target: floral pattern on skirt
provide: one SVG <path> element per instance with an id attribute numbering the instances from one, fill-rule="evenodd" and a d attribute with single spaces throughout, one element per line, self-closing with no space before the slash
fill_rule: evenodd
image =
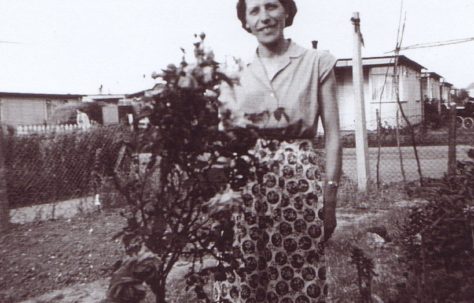
<path id="1" fill-rule="evenodd" d="M 326 271 L 324 253 L 324 246 L 322 242 L 323 227 L 322 214 L 323 201 L 322 196 L 322 157 L 313 149 L 310 141 L 304 140 L 289 143 L 259 139 L 254 149 L 255 155 L 264 166 L 266 172 L 261 181 L 251 181 L 242 189 L 243 211 L 234 215 L 235 225 L 234 255 L 242 258 L 243 262 L 235 275 L 228 275 L 226 281 L 214 283 L 214 300 L 220 302 L 253 303 L 257 302 L 280 303 L 300 303 L 325 302 L 328 290 L 326 282 Z"/>

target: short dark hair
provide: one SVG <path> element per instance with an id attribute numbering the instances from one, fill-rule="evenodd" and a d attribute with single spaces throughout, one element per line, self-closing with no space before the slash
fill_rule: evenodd
<path id="1" fill-rule="evenodd" d="M 295 14 L 296 16 L 297 9 L 296 5 L 294 1 L 295 0 L 279 0 L 288 15 L 288 17 L 286 20 L 285 26 L 287 27 L 292 25 Z M 250 32 L 250 31 L 246 26 L 246 0 L 239 0 L 237 4 L 237 15 L 238 17 L 241 22 L 243 28 L 248 32 Z"/>

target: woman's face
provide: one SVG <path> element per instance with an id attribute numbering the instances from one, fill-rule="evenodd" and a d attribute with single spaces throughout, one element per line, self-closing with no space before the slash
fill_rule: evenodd
<path id="1" fill-rule="evenodd" d="M 250 29 L 251 33 L 255 35 L 259 43 L 263 45 L 273 45 L 285 38 L 283 33 L 285 26 L 285 22 L 287 15 L 284 8 L 279 0 L 246 0 L 246 19 L 247 27 Z"/>

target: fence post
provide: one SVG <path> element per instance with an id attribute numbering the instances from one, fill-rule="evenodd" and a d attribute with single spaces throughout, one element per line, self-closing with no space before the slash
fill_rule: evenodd
<path id="1" fill-rule="evenodd" d="M 449 97 L 448 98 L 448 104 L 450 105 L 449 112 L 449 119 L 448 142 L 448 174 L 451 175 L 455 174 L 456 170 L 456 104 L 450 102 Z"/>
<path id="2" fill-rule="evenodd" d="M 4 231 L 8 229 L 10 224 L 9 207 L 7 192 L 6 175 L 5 160 L 3 146 L 3 129 L 0 125 L 0 232 Z"/>
<path id="3" fill-rule="evenodd" d="M 377 153 L 376 172 L 376 181 L 377 189 L 381 188 L 380 187 L 380 169 L 381 149 L 381 119 L 379 109 L 376 109 L 376 113 L 377 133 Z"/>
<path id="4" fill-rule="evenodd" d="M 355 112 L 356 116 L 355 123 L 355 132 L 357 167 L 358 185 L 358 189 L 361 193 L 367 191 L 368 181 L 370 177 L 368 158 L 368 150 L 367 135 L 365 111 L 364 88 L 361 50 L 362 38 L 360 30 L 360 20 L 358 12 L 354 12 L 351 20 L 354 26 L 353 41 L 354 39 L 353 58 L 353 65 L 352 69 L 353 73 L 353 82 L 355 102 Z"/>

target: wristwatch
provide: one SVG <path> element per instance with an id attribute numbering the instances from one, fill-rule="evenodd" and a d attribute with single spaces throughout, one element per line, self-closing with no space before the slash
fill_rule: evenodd
<path id="1" fill-rule="evenodd" d="M 337 189 L 339 185 L 336 181 L 334 181 L 330 180 L 326 182 L 326 186 L 329 188 L 333 188 Z"/>

